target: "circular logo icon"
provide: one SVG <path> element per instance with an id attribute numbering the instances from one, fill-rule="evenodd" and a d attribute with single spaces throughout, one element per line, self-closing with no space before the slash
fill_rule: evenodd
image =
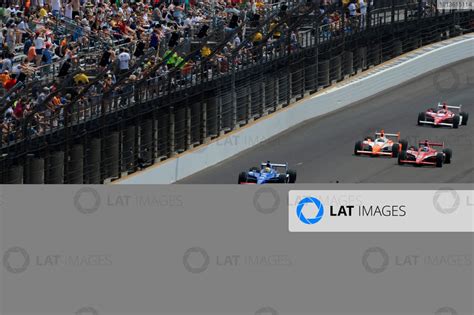
<path id="1" fill-rule="evenodd" d="M 438 309 L 435 313 L 435 315 L 458 315 L 457 311 L 450 307 L 445 307 Z"/>
<path id="2" fill-rule="evenodd" d="M 438 212 L 445 214 L 451 214 L 455 212 L 458 208 L 460 204 L 460 198 L 458 193 L 454 189 L 447 187 L 449 188 L 442 188 L 436 191 L 433 198 L 433 205 Z M 447 201 L 448 199 L 448 204 L 443 203 L 442 201 Z"/>
<path id="3" fill-rule="evenodd" d="M 255 315 L 278 315 L 278 312 L 274 309 L 270 307 L 265 307 L 261 308 L 255 312 Z"/>
<path id="4" fill-rule="evenodd" d="M 4 253 L 3 260 L 3 264 L 6 269 L 11 273 L 17 274 L 20 273 L 24 272 L 28 267 L 30 263 L 30 259 L 29 255 L 26 250 L 20 247 L 14 247 L 9 249 Z M 21 255 L 23 259 L 23 263 L 19 266 L 13 266 L 11 263 L 11 256 L 13 255 L 16 254 Z"/>
<path id="5" fill-rule="evenodd" d="M 79 315 L 97 315 L 99 314 L 97 310 L 91 307 L 84 307 L 80 309 L 74 314 Z"/>
<path id="6" fill-rule="evenodd" d="M 94 189 L 90 187 L 81 187 L 76 193 L 74 197 L 74 204 L 77 210 L 85 214 L 90 214 L 95 212 L 99 208 L 101 203 L 101 199 L 99 193 Z M 84 199 L 90 199 L 93 201 L 86 203 Z"/>
<path id="7" fill-rule="evenodd" d="M 195 274 L 203 272 L 207 269 L 210 262 L 210 258 L 207 252 L 203 249 L 199 247 L 194 247 L 189 249 L 185 252 L 185 253 L 183 257 L 183 263 L 187 271 L 188 271 Z M 190 256 L 194 254 L 195 256 L 196 254 L 201 256 L 204 260 L 201 266 L 196 267 L 191 265 L 189 259 L 190 261 Z"/>
<path id="8" fill-rule="evenodd" d="M 386 270 L 389 264 L 389 257 L 386 251 L 383 249 L 379 247 L 373 247 L 368 249 L 367 249 L 364 254 L 362 260 L 363 265 L 367 272 L 373 273 L 376 274 L 380 273 Z M 379 266 L 372 266 L 369 262 L 369 257 L 373 255 L 380 255 L 382 258 L 382 264 Z"/>
<path id="9" fill-rule="evenodd" d="M 264 214 L 268 214 L 272 213 L 277 210 L 280 204 L 280 198 L 278 193 L 273 189 L 269 187 L 265 187 L 256 191 L 253 200 L 254 205 L 257 211 Z M 260 199 L 265 195 L 271 195 L 271 196 L 273 200 L 273 204 L 270 206 L 262 206 L 261 204 L 262 200 Z"/>
<path id="10" fill-rule="evenodd" d="M 297 206 L 296 213 L 299 220 L 305 224 L 311 225 L 317 223 L 323 218 L 324 214 L 324 207 L 320 200 L 314 197 L 306 197 L 299 202 Z M 318 210 L 318 211 L 315 217 L 306 217 L 303 212 L 304 207 L 309 204 L 313 204 Z"/>
<path id="11" fill-rule="evenodd" d="M 458 73 L 453 69 L 450 68 L 438 73 L 434 75 L 433 80 L 433 84 L 436 90 L 437 91 L 443 93 L 454 91 L 458 89 L 460 84 L 460 79 Z M 442 75 L 446 76 L 444 77 L 446 78 L 442 78 Z"/>

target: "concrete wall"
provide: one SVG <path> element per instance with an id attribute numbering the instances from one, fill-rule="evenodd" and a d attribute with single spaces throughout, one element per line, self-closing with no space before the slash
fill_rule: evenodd
<path id="1" fill-rule="evenodd" d="M 294 126 L 308 120 L 358 102 L 439 68 L 474 56 L 474 35 L 465 35 L 418 49 L 347 80 L 337 85 L 310 96 L 286 108 L 215 140 L 208 144 L 192 150 L 119 180 L 113 183 L 128 184 L 169 184 L 212 166 Z M 222 145 L 230 141 L 233 145 Z"/>

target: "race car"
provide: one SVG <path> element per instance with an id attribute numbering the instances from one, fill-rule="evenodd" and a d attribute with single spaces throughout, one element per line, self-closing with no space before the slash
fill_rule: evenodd
<path id="1" fill-rule="evenodd" d="M 355 155 L 359 155 L 364 154 L 374 156 L 382 156 L 397 157 L 400 151 L 407 148 L 408 142 L 405 140 L 400 140 L 400 133 L 385 133 L 383 129 L 379 132 L 375 132 L 375 137 L 368 136 L 362 141 L 358 141 L 355 143 L 354 152 Z M 396 138 L 396 141 L 395 141 L 390 138 Z"/>
<path id="2" fill-rule="evenodd" d="M 414 146 L 410 146 L 407 151 L 403 150 L 401 151 L 398 157 L 398 165 L 410 164 L 417 165 L 415 166 L 427 165 L 439 167 L 442 167 L 443 163 L 447 164 L 451 164 L 452 154 L 452 150 L 444 147 L 444 143 L 436 143 L 426 140 L 419 143 L 419 147 Z M 438 151 L 433 147 L 442 147 L 442 151 Z"/>
<path id="3" fill-rule="evenodd" d="M 282 164 L 267 162 L 261 164 L 260 168 L 254 167 L 250 168 L 249 172 L 241 172 L 238 177 L 238 184 L 265 184 L 288 183 L 295 183 L 296 179 L 296 171 L 289 169 L 287 163 Z"/>
<path id="4" fill-rule="evenodd" d="M 445 103 L 438 103 L 437 109 L 431 108 L 424 112 L 419 113 L 417 121 L 418 125 L 423 125 L 427 124 L 435 126 L 448 126 L 457 129 L 461 125 L 466 125 L 469 117 L 468 113 L 461 111 L 463 105 L 455 106 L 449 106 Z M 458 113 L 455 113 L 449 109 L 456 109 Z"/>

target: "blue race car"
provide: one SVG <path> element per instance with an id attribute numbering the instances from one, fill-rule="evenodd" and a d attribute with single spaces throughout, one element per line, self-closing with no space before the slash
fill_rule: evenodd
<path id="1" fill-rule="evenodd" d="M 277 164 L 271 163 L 268 161 L 265 163 L 261 163 L 260 169 L 256 167 L 252 167 L 248 172 L 240 172 L 238 179 L 238 184 L 265 184 L 288 183 L 295 183 L 296 179 L 296 171 L 288 169 L 288 163 L 282 164 Z M 281 173 L 279 170 L 280 168 L 282 171 Z"/>

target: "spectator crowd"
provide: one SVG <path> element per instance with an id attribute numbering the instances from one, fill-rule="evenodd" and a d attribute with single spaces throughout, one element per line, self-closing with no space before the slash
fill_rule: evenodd
<path id="1" fill-rule="evenodd" d="M 0 9 L 0 82 L 2 145 L 28 135 L 41 134 L 64 123 L 66 109 L 72 106 L 75 119 L 96 114 L 103 95 L 107 95 L 106 108 L 111 109 L 126 105 L 125 98 L 113 104 L 108 101 L 132 93 L 133 83 L 144 80 L 155 83 L 173 72 L 175 76 L 170 82 L 175 86 L 181 82 L 191 82 L 196 79 L 194 70 L 205 60 L 212 66 L 205 71 L 227 72 L 231 66 L 245 64 L 278 52 L 285 43 L 287 25 L 281 21 L 286 5 L 270 3 L 264 0 L 72 0 L 3 0 Z M 347 20 L 364 28 L 368 3 L 364 0 L 353 0 L 343 4 L 346 9 Z M 341 12 L 329 10 L 331 2 L 323 2 L 320 8 L 328 34 L 340 31 Z M 270 15 L 273 19 L 267 31 L 272 33 L 266 39 L 263 31 L 253 31 Z M 299 34 L 293 31 L 289 35 L 292 49 L 300 45 Z M 222 40 L 231 38 L 219 51 L 212 51 Z M 253 53 L 253 47 L 264 46 L 258 55 Z M 25 120 L 29 120 L 28 129 L 20 128 Z M 97 104 L 95 111 L 90 104 Z M 138 101 L 135 96 L 130 101 Z M 196 54 L 190 54 L 197 48 Z"/>

